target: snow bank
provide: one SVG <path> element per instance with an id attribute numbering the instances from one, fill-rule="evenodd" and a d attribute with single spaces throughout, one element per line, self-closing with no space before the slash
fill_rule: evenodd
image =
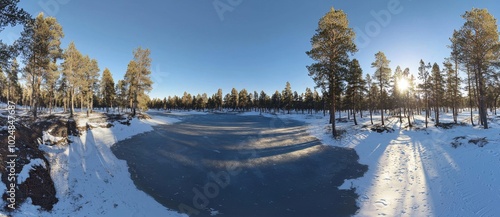
<path id="1" fill-rule="evenodd" d="M 147 119 L 143 120 L 142 121 L 149 124 L 153 126 L 159 125 L 163 125 L 176 123 L 182 120 L 176 118 L 161 116 L 155 116 L 155 117 L 151 119 Z"/>
<path id="2" fill-rule="evenodd" d="M 394 128 L 396 132 L 388 133 L 376 133 L 361 125 L 371 126 L 369 118 L 358 119 L 359 125 L 354 126 L 352 121 L 337 124 L 338 128 L 346 131 L 339 141 L 332 138 L 327 116 L 317 115 L 280 115 L 279 118 L 290 118 L 308 123 L 310 133 L 320 139 L 324 144 L 345 147 L 354 148 L 360 157 L 360 163 L 368 165 L 370 170 L 362 177 L 354 180 L 346 180 L 341 188 L 355 187 L 359 195 L 358 202 L 360 209 L 356 216 L 494 216 L 500 214 L 500 207 L 497 203 L 500 199 L 500 171 L 498 167 L 500 160 L 500 140 L 498 120 L 493 119 L 488 130 L 470 126 L 456 126 L 451 129 L 436 128 L 431 121 L 428 129 L 424 129 L 422 116 L 415 117 L 421 130 L 410 130 L 403 128 L 405 123 L 400 124 L 398 118 L 392 118 L 386 121 L 386 125 Z M 474 138 L 485 138 L 487 144 L 483 147 L 474 144 Z M 466 123 L 469 114 L 464 112 L 459 117 L 459 121 Z M 451 122 L 453 118 L 448 115 L 443 115 L 442 122 Z M 456 148 L 452 148 L 452 142 L 458 140 L 462 144 Z M 374 116 L 374 123 L 380 123 L 380 116 Z"/>
<path id="3" fill-rule="evenodd" d="M 83 132 L 80 137 L 71 137 L 72 142 L 69 146 L 61 147 L 41 144 L 40 149 L 45 151 L 51 166 L 51 176 L 54 182 L 59 201 L 50 212 L 40 211 L 38 207 L 31 204 L 30 199 L 19 209 L 11 214 L 15 216 L 115 216 L 185 216 L 164 207 L 147 194 L 137 189 L 130 177 L 126 162 L 115 157 L 110 148 L 115 143 L 138 134 L 153 130 L 151 125 L 174 123 L 176 119 L 160 117 L 153 117 L 153 121 L 133 119 L 130 126 L 118 124 L 111 128 L 96 128 Z M 19 178 L 25 180 L 30 169 L 35 165 L 44 165 L 42 159 L 33 159 L 30 164 L 25 166 Z M 60 139 L 45 133 L 43 139 Z M 84 117 L 83 122 L 88 121 Z"/>

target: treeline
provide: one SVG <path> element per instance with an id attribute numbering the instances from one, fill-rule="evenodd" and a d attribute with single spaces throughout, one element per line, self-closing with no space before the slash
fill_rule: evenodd
<path id="1" fill-rule="evenodd" d="M 172 96 L 152 99 L 147 105 L 152 108 L 163 109 L 230 110 L 272 112 L 294 112 L 309 113 L 322 111 L 329 114 L 331 123 L 335 129 L 335 111 L 347 111 L 348 118 L 354 118 L 354 124 L 357 124 L 356 115 L 363 117 L 363 111 L 367 111 L 373 125 L 373 113 L 381 114 L 381 124 L 384 125 L 384 114 L 397 115 L 401 122 L 406 118 L 410 128 L 414 122 L 414 114 L 425 114 L 425 124 L 427 128 L 429 118 L 433 117 L 435 124 L 440 124 L 440 114 L 444 112 L 452 112 L 454 123 L 458 123 L 458 111 L 469 106 L 471 124 L 475 124 L 472 111 L 477 107 L 480 117 L 477 123 L 488 129 L 487 108 L 496 113 L 497 102 L 500 95 L 500 75 L 497 70 L 500 65 L 500 45 L 496 20 L 486 9 L 473 9 L 462 16 L 466 21 L 459 30 L 455 30 L 450 39 L 451 56 L 445 59 L 442 64 L 420 61 L 418 70 L 414 75 L 409 69 L 398 66 L 393 70 L 389 68 L 389 60 L 383 52 L 377 52 L 371 65 L 375 73 L 366 73 L 365 77 L 358 60 L 349 57 L 358 50 L 354 42 L 355 33 L 348 25 L 347 15 L 341 10 L 332 9 L 320 20 L 316 34 L 311 38 L 312 49 L 306 53 L 316 62 L 306 68 L 317 85 L 313 92 L 309 87 L 302 94 L 292 90 L 288 82 L 284 89 L 273 93 L 257 92 L 250 93 L 245 88 L 239 91 L 234 88 L 224 96 L 222 90 L 210 96 L 205 93 L 195 95 L 185 92 L 183 96 Z M 459 71 L 465 72 L 466 78 L 460 76 Z"/>
<path id="2" fill-rule="evenodd" d="M 170 96 L 162 99 L 158 98 L 153 98 L 148 104 L 149 107 L 154 109 L 177 110 L 196 110 L 203 111 L 208 110 L 215 111 L 219 110 L 242 111 L 276 112 L 284 112 L 288 113 L 293 112 L 309 113 L 323 111 L 326 104 L 323 97 L 316 90 L 312 91 L 310 88 L 306 88 L 305 92 L 300 94 L 296 91 L 292 91 L 290 83 L 288 81 L 285 87 L 281 92 L 277 90 L 272 94 L 268 94 L 263 91 L 257 92 L 258 91 L 248 92 L 245 88 L 239 91 L 233 87 L 230 93 L 223 95 L 223 90 L 220 89 L 209 97 L 206 93 L 194 95 L 184 92 L 183 96 Z"/>
<path id="3" fill-rule="evenodd" d="M 465 83 L 468 99 L 468 105 L 471 109 L 471 121 L 474 125 L 472 109 L 477 107 L 479 112 L 479 124 L 488 129 L 487 108 L 496 109 L 496 104 L 500 91 L 500 87 L 498 68 L 500 64 L 500 46 L 498 28 L 495 18 L 485 9 L 473 9 L 462 16 L 465 20 L 463 26 L 451 34 L 450 57 L 445 60 L 441 67 L 438 63 L 426 64 L 421 59 L 418 71 L 418 82 L 408 69 L 403 71 L 401 67 L 397 67 L 393 74 L 389 66 L 389 61 L 383 52 L 378 52 L 372 65 L 375 71 L 372 77 L 368 75 L 363 82 L 358 62 L 349 58 L 358 51 L 354 42 L 355 32 L 350 28 L 347 16 L 343 11 L 332 8 L 325 16 L 320 19 L 316 32 L 311 39 L 312 49 L 305 53 L 316 62 L 307 67 L 310 75 L 318 86 L 324 91 L 329 108 L 333 137 L 337 136 L 334 119 L 335 111 L 343 108 L 342 101 L 344 95 L 351 99 L 350 108 L 354 113 L 362 108 L 363 100 L 355 100 L 365 92 L 370 113 L 376 109 L 380 110 L 382 125 L 384 125 L 384 117 L 385 111 L 399 107 L 399 113 L 405 112 L 411 127 L 411 116 L 416 112 L 425 111 L 425 123 L 427 127 L 429 116 L 434 112 L 435 123 L 439 125 L 439 115 L 442 110 L 451 108 L 456 123 L 458 109 L 464 105 L 460 92 L 461 81 Z M 459 71 L 465 72 L 468 78 L 464 79 L 458 76 Z"/>
<path id="4" fill-rule="evenodd" d="M 145 108 L 149 98 L 146 93 L 152 90 L 150 50 L 139 47 L 133 51 L 133 58 L 128 65 L 124 78 L 115 84 L 111 72 L 106 68 L 101 76 L 98 61 L 80 53 L 72 41 L 66 49 L 61 48 L 61 40 L 64 36 L 63 29 L 54 17 L 46 17 L 42 12 L 34 19 L 22 9 L 17 8 L 18 0 L 7 0 L 0 8 L 2 14 L 9 14 L 9 16 L 0 16 L 0 30 L 9 25 L 13 26 L 19 24 L 24 26 L 21 37 L 11 45 L 0 43 L 0 100 L 4 102 L 10 101 L 30 108 L 32 115 L 36 118 L 39 110 L 46 110 L 50 113 L 56 107 L 62 107 L 73 116 L 76 107 L 87 111 L 87 115 L 95 108 L 104 108 L 117 107 L 119 111 L 129 107 L 134 117 L 137 108 Z M 16 59 L 20 56 L 25 66 L 21 68 Z M 23 75 L 20 79 L 17 74 Z"/>

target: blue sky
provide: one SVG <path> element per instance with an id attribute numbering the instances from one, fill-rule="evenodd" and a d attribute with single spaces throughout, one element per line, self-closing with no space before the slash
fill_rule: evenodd
<path id="1" fill-rule="evenodd" d="M 256 0 L 175 0 L 153 1 L 108 0 L 104 1 L 89 0 L 85 1 L 69 0 L 21 0 L 20 6 L 35 16 L 40 12 L 56 17 L 62 26 L 65 34 L 62 45 L 65 49 L 72 40 L 82 53 L 98 60 L 101 71 L 109 67 L 115 80 L 122 79 L 128 63 L 132 58 L 132 51 L 139 46 L 151 49 L 154 88 L 149 96 L 162 98 L 169 95 L 181 95 L 185 91 L 195 94 L 205 92 L 211 96 L 220 87 L 226 95 L 233 88 L 270 92 L 283 89 L 288 80 L 293 89 L 300 93 L 306 88 L 315 86 L 305 67 L 313 62 L 305 53 L 311 48 L 310 39 L 314 33 L 319 19 L 333 7 L 347 13 L 351 26 L 357 31 L 359 51 L 353 56 L 359 60 L 364 73 L 374 74 L 370 65 L 378 51 L 383 51 L 391 62 L 392 69 L 399 65 L 403 68 L 409 67 L 411 72 L 416 75 L 420 59 L 441 64 L 451 51 L 446 47 L 454 29 L 458 29 L 464 22 L 460 15 L 472 8 L 487 8 L 496 18 L 500 18 L 500 5 L 492 1 L 440 1 L 392 0 L 350 1 L 334 0 L 296 1 L 276 0 L 272 1 Z M 0 36 L 5 42 L 17 34 L 16 29 L 6 28 Z M 221 13 L 213 6 L 218 3 L 229 10 Z M 372 14 L 380 14 L 379 19 Z"/>

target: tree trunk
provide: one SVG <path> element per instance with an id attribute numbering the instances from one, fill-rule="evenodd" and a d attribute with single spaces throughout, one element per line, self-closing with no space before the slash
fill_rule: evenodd
<path id="1" fill-rule="evenodd" d="M 468 87 L 469 87 L 468 91 L 469 99 L 470 113 L 470 117 L 472 126 L 475 126 L 473 118 L 473 105 L 472 96 L 472 92 L 471 88 L 472 88 L 471 84 L 470 71 L 471 70 L 467 69 L 468 83 Z"/>
<path id="2" fill-rule="evenodd" d="M 372 109 L 369 109 L 369 113 L 370 117 L 371 125 L 373 125 L 373 113 Z"/>
<path id="3" fill-rule="evenodd" d="M 399 112 L 399 116 L 400 124 L 402 123 L 402 109 L 400 106 Z"/>
<path id="4" fill-rule="evenodd" d="M 381 108 L 381 117 L 382 125 L 384 126 L 385 125 L 384 122 L 384 109 Z"/>
<path id="5" fill-rule="evenodd" d="M 73 117 L 74 115 L 74 103 L 75 105 L 74 100 L 74 89 L 73 87 L 70 91 L 70 98 L 71 104 L 70 113 L 70 117 Z"/>
<path id="6" fill-rule="evenodd" d="M 488 129 L 487 114 L 487 112 L 485 100 L 484 79 L 482 78 L 482 74 L 481 67 L 478 67 L 479 73 L 479 96 L 480 117 L 482 124 L 483 122 L 483 127 L 484 129 Z"/>
<path id="7" fill-rule="evenodd" d="M 332 99 L 330 111 L 330 118 L 332 126 L 332 134 L 333 138 L 337 138 L 336 126 L 335 119 L 335 101 L 336 103 L 335 95 L 332 90 L 331 92 L 330 90 L 331 94 L 331 99 Z"/>
<path id="8" fill-rule="evenodd" d="M 354 125 L 358 125 L 355 112 L 355 109 L 353 109 L 353 113 Z"/>

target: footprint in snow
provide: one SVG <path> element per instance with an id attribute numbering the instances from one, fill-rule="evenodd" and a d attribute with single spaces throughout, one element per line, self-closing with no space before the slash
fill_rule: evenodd
<path id="1" fill-rule="evenodd" d="M 387 201 L 384 199 L 382 199 L 375 202 L 376 205 L 383 205 L 384 207 L 388 205 Z"/>

